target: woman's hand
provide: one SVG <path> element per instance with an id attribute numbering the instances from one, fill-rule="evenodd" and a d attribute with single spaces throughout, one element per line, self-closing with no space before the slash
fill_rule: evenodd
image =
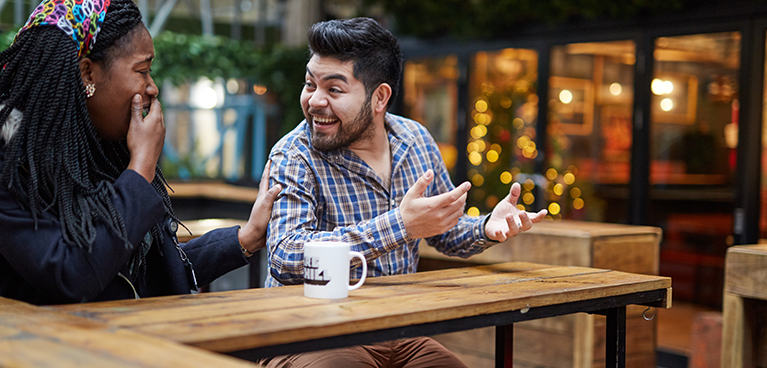
<path id="1" fill-rule="evenodd" d="M 127 137 L 127 144 L 131 158 L 128 167 L 143 176 L 150 184 L 154 178 L 156 166 L 163 148 L 165 133 L 164 119 L 160 103 L 157 98 L 152 98 L 149 113 L 146 117 L 143 117 L 143 103 L 141 95 L 136 94 L 132 100 L 131 113 L 131 119 Z"/>
<path id="2" fill-rule="evenodd" d="M 269 171 L 271 162 L 269 161 L 266 165 L 263 172 L 259 187 L 259 191 L 248 221 L 238 232 L 238 236 L 240 243 L 248 252 L 252 254 L 266 246 L 266 234 L 268 223 L 271 217 L 272 206 L 282 188 L 279 184 L 269 188 Z"/>

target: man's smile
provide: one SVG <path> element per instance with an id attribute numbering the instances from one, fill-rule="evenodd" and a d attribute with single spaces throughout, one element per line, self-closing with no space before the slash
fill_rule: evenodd
<path id="1" fill-rule="evenodd" d="M 340 121 L 336 118 L 330 117 L 326 117 L 312 116 L 312 120 L 315 125 L 324 126 L 330 126 L 335 124 L 339 122 Z"/>

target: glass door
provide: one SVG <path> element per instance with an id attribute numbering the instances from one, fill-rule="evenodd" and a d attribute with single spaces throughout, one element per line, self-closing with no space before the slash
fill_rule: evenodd
<path id="1" fill-rule="evenodd" d="M 546 168 L 544 182 L 546 206 L 554 220 L 565 219 L 607 222 L 621 222 L 628 218 L 628 193 L 632 140 L 632 122 L 631 115 L 634 85 L 635 45 L 633 41 L 614 41 L 608 42 L 576 43 L 556 46 L 551 49 L 549 87 Z"/>
<path id="2" fill-rule="evenodd" d="M 674 299 L 717 307 L 721 306 L 724 258 L 727 247 L 733 244 L 733 212 L 735 196 L 734 179 L 738 141 L 738 80 L 740 69 L 741 36 L 738 31 L 668 37 L 660 37 L 655 40 L 654 59 L 654 75 L 651 86 L 650 201 L 648 214 L 650 223 L 663 228 L 664 236 L 661 246 L 660 274 L 674 277 Z"/>

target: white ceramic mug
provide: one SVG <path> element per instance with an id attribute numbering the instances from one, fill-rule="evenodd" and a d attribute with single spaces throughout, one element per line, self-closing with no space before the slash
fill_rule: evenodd
<path id="1" fill-rule="evenodd" d="M 364 256 L 360 252 L 352 251 L 349 243 L 329 241 L 318 241 L 304 243 L 304 295 L 307 297 L 323 299 L 339 299 L 348 297 L 348 291 L 358 289 L 364 282 L 366 278 L 367 266 Z M 350 262 L 353 257 L 360 258 L 362 265 L 362 277 L 355 285 L 349 286 Z"/>

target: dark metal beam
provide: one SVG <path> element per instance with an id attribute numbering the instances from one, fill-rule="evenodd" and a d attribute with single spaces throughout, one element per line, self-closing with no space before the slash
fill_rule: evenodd
<path id="1" fill-rule="evenodd" d="M 738 145 L 737 151 L 736 186 L 735 191 L 737 195 L 734 205 L 734 244 L 753 244 L 758 242 L 759 238 L 761 165 L 762 149 L 762 120 L 765 45 L 765 24 L 758 25 L 753 21 L 748 21 L 743 25 L 740 58 L 739 86 Z"/>
<path id="2" fill-rule="evenodd" d="M 633 122 L 631 156 L 631 167 L 629 189 L 629 224 L 640 225 L 646 225 L 648 208 L 650 183 L 649 184 L 650 164 L 651 110 L 651 84 L 653 76 L 653 69 L 654 59 L 653 55 L 654 45 L 654 39 L 643 32 L 635 41 L 636 45 L 636 57 L 634 83 Z"/>

